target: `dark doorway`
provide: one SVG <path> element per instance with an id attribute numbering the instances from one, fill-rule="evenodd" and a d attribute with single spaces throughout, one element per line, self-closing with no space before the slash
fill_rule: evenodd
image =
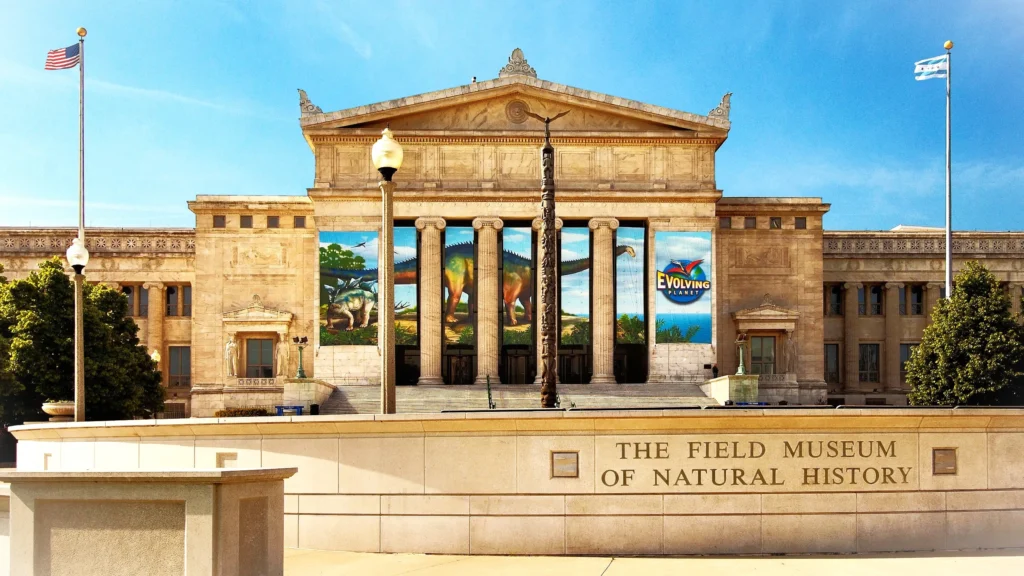
<path id="1" fill-rule="evenodd" d="M 396 345 L 396 385 L 414 385 L 418 383 L 420 372 L 420 355 L 418 346 Z"/>
<path id="2" fill-rule="evenodd" d="M 474 384 L 476 369 L 475 363 L 476 359 L 475 350 L 471 347 L 453 346 L 445 347 L 442 360 L 442 378 L 445 384 Z"/>
<path id="3" fill-rule="evenodd" d="M 536 374 L 536 355 L 532 346 L 522 345 L 503 345 L 500 370 L 501 383 L 508 384 L 533 384 Z"/>
<path id="4" fill-rule="evenodd" d="M 562 384 L 584 384 L 589 383 L 592 375 L 592 360 L 589 346 L 581 345 L 560 345 L 558 350 L 559 362 L 559 379 Z"/>
<path id="5" fill-rule="evenodd" d="M 647 380 L 648 368 L 647 344 L 616 344 L 614 356 L 614 373 L 617 383 L 643 383 Z"/>

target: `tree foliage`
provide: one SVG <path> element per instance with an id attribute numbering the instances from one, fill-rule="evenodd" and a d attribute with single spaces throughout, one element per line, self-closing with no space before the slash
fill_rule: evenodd
<path id="1" fill-rule="evenodd" d="M 1002 290 L 994 276 L 981 264 L 971 261 L 957 274 L 951 298 L 941 300 L 933 312 L 931 324 L 926 328 L 921 344 L 915 348 L 907 365 L 907 383 L 912 388 L 907 398 L 912 405 L 1007 405 L 1020 404 L 1024 390 L 1024 329 L 1012 314 L 1010 297 Z"/>
<path id="2" fill-rule="evenodd" d="M 339 244 L 332 243 L 325 247 L 321 246 L 319 249 L 319 254 L 320 266 L 325 267 L 347 270 L 363 270 L 365 267 L 365 260 L 362 256 L 356 255 L 353 251 L 345 249 Z"/>
<path id="3" fill-rule="evenodd" d="M 9 425 L 43 418 L 40 405 L 47 400 L 69 400 L 74 398 L 74 286 L 57 257 L 41 263 L 39 269 L 24 279 L 0 284 L 0 423 Z M 86 284 L 83 289 L 84 305 L 86 416 L 87 420 L 111 420 L 150 416 L 164 407 L 160 373 L 137 337 L 138 327 L 128 315 L 127 300 L 123 294 L 106 286 Z"/>

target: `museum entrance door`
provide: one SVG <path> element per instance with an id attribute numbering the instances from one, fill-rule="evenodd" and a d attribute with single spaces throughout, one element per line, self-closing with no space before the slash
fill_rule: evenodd
<path id="1" fill-rule="evenodd" d="M 476 357 L 475 350 L 469 346 L 450 345 L 445 347 L 442 357 L 442 379 L 445 384 L 474 384 L 476 369 Z"/>
<path id="2" fill-rule="evenodd" d="M 417 384 L 420 374 L 420 352 L 418 346 L 402 345 L 395 345 L 396 371 L 396 385 L 413 385 Z"/>
<path id="3" fill-rule="evenodd" d="M 614 357 L 614 374 L 617 383 L 646 383 L 648 372 L 648 356 L 646 344 L 626 344 L 616 343 Z"/>
<path id="4" fill-rule="evenodd" d="M 584 384 L 589 383 L 592 375 L 592 357 L 589 345 L 569 345 L 563 344 L 558 347 L 559 365 L 559 382 L 566 384 Z"/>
<path id="5" fill-rule="evenodd" d="M 532 346 L 526 345 L 503 345 L 500 361 L 501 384 L 533 384 L 536 374 L 536 355 Z"/>

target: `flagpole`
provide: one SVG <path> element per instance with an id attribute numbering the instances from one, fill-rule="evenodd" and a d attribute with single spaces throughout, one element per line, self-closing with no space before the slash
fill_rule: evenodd
<path id="1" fill-rule="evenodd" d="M 85 221 L 84 214 L 85 183 L 84 146 L 85 142 L 84 135 L 84 45 L 86 33 L 86 29 L 82 27 L 78 27 L 77 32 L 80 38 L 79 43 L 80 94 L 80 150 L 79 161 L 80 165 L 79 192 L 79 232 L 78 236 L 84 246 L 85 240 L 85 229 L 84 225 Z"/>
<path id="2" fill-rule="evenodd" d="M 947 51 L 946 58 L 946 177 L 945 199 L 946 203 L 945 252 L 945 282 L 946 298 L 951 298 L 953 289 L 952 232 L 951 167 L 951 52 L 953 41 L 947 41 L 943 44 Z"/>

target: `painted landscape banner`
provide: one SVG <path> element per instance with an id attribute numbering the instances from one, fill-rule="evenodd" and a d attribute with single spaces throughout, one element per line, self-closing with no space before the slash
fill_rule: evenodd
<path id="1" fill-rule="evenodd" d="M 377 345 L 378 246 L 379 240 L 377 231 L 322 231 L 319 235 L 320 295 L 320 345 Z M 400 345 L 415 345 L 417 337 L 417 317 L 416 230 L 412 227 L 395 227 L 394 232 L 396 343 Z"/>
<path id="2" fill-rule="evenodd" d="M 560 277 L 561 299 L 561 336 L 560 341 L 562 345 L 585 345 L 591 343 L 590 306 L 590 268 L 591 264 L 590 241 L 590 231 L 588 227 L 564 227 L 561 232 L 561 254 Z"/>
<path id="3" fill-rule="evenodd" d="M 533 328 L 534 295 L 535 285 L 532 252 L 533 239 L 531 227 L 507 227 L 502 230 L 503 253 L 502 258 L 503 345 L 533 345 Z"/>
<path id="4" fill-rule="evenodd" d="M 655 233 L 655 266 L 653 282 L 656 292 L 656 343 L 711 343 L 711 232 L 681 232 L 659 231 Z"/>
<path id="5" fill-rule="evenodd" d="M 616 342 L 626 344 L 645 344 L 644 287 L 644 265 L 645 259 L 644 244 L 645 228 L 636 226 L 620 226 L 616 231 L 615 289 L 616 299 Z"/>
<path id="6" fill-rule="evenodd" d="M 474 345 L 475 341 L 473 320 L 470 308 L 470 298 L 475 292 L 474 257 L 475 259 L 474 231 L 473 227 L 453 226 L 445 230 L 444 268 L 442 272 L 442 284 L 444 288 L 444 337 L 447 344 Z"/>

